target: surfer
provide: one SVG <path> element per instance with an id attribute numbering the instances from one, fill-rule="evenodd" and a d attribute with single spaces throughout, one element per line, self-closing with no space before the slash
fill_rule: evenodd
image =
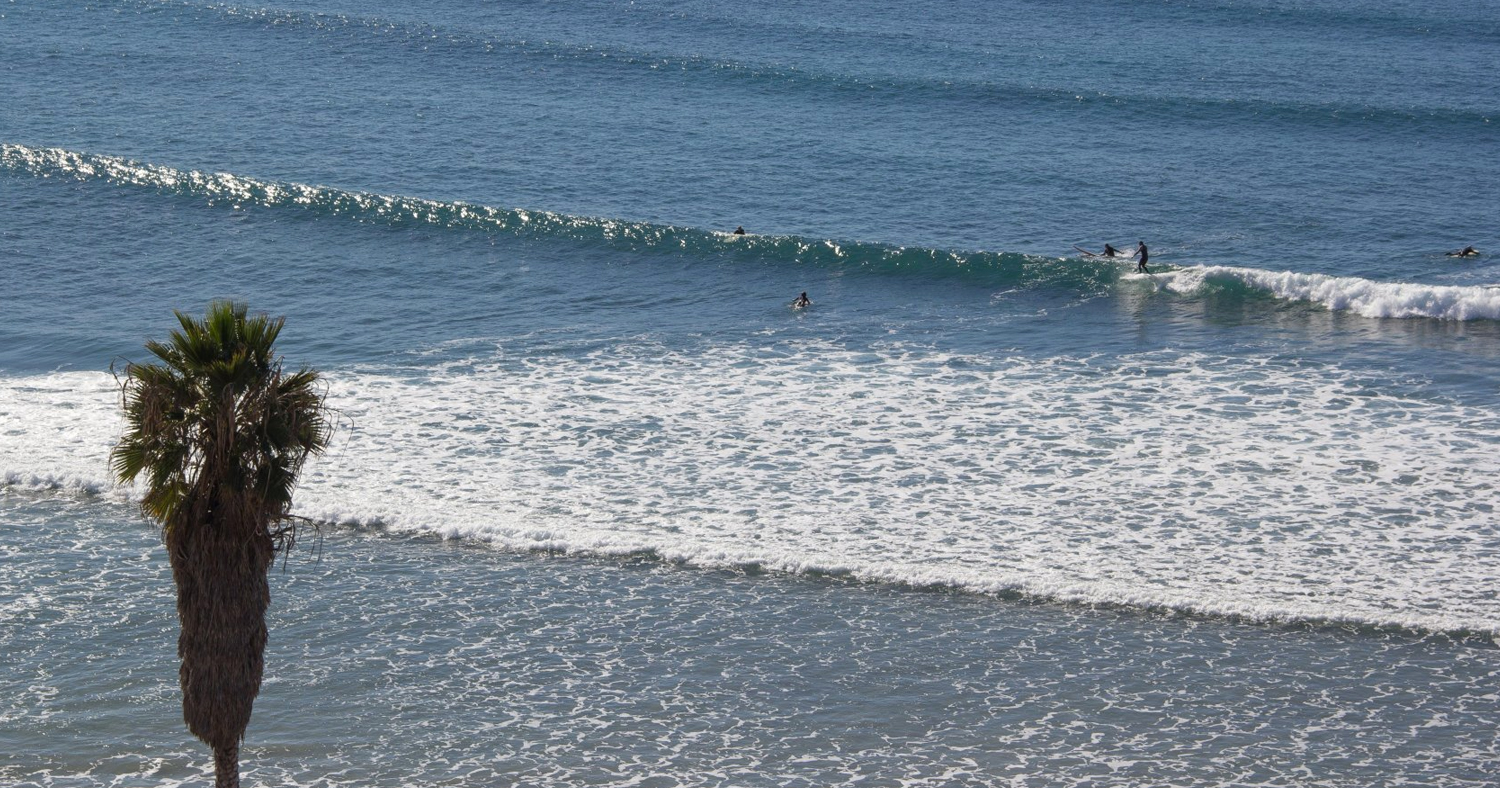
<path id="1" fill-rule="evenodd" d="M 1103 253 L 1095 253 L 1075 245 L 1074 248 L 1087 257 L 1101 257 L 1112 258 L 1122 256 L 1122 252 L 1106 242 Z"/>
<path id="2" fill-rule="evenodd" d="M 747 233 L 742 226 L 737 226 L 736 230 L 732 232 L 735 235 L 744 235 Z"/>
<path id="3" fill-rule="evenodd" d="M 1473 246 L 1469 245 L 1458 251 L 1451 251 L 1444 254 L 1449 257 L 1476 257 L 1479 255 L 1479 251 Z"/>
<path id="4" fill-rule="evenodd" d="M 811 305 L 812 303 L 808 296 L 807 292 L 803 291 L 798 298 L 792 302 L 792 308 L 803 308 Z"/>
<path id="5" fill-rule="evenodd" d="M 1144 241 L 1138 241 L 1138 248 L 1132 257 L 1140 257 L 1135 271 L 1150 274 L 1147 264 L 1149 257 L 1149 253 Z"/>

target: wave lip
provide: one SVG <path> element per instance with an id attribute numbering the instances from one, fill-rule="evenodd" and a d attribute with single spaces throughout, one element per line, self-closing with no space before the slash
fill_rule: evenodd
<path id="1" fill-rule="evenodd" d="M 1346 311 L 1370 318 L 1424 318 L 1453 321 L 1500 320 L 1500 288 L 1485 286 L 1456 286 L 1374 281 L 1364 278 L 1222 266 L 1204 266 L 1178 269 L 1156 275 L 1168 290 L 1193 295 L 1210 288 L 1241 289 L 1266 293 L 1283 300 L 1314 303 L 1335 311 Z"/>

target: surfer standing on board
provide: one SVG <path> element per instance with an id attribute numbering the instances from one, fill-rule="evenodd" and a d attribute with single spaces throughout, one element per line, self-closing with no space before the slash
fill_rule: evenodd
<path id="1" fill-rule="evenodd" d="M 1132 257 L 1140 257 L 1136 268 L 1136 272 L 1143 272 L 1149 275 L 1150 273 L 1147 264 L 1149 257 L 1149 253 L 1144 241 L 1138 241 L 1138 247 Z"/>

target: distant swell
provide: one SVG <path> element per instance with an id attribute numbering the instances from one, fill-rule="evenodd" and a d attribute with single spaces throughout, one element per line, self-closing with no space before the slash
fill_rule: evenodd
<path id="1" fill-rule="evenodd" d="M 945 76 L 827 72 L 776 62 L 754 63 L 694 54 L 637 50 L 617 46 L 505 37 L 481 31 L 447 28 L 419 22 L 226 4 L 204 5 L 176 0 L 142 0 L 143 9 L 211 15 L 211 19 L 329 35 L 350 34 L 381 37 L 428 52 L 440 47 L 463 56 L 483 57 L 498 52 L 600 68 L 636 70 L 658 74 L 700 75 L 710 79 L 775 85 L 780 90 L 808 90 L 856 96 L 862 102 L 874 96 L 905 103 L 916 97 L 1010 106 L 1033 103 L 1082 107 L 1098 113 L 1098 118 L 1117 121 L 1120 108 L 1172 116 L 1176 119 L 1223 123 L 1226 112 L 1246 120 L 1281 118 L 1297 125 L 1340 126 L 1353 122 L 1377 124 L 1389 134 L 1435 134 L 1455 128 L 1483 127 L 1493 119 L 1489 113 L 1454 107 L 1401 107 L 1352 102 L 1287 102 L 1238 97 L 1118 94 L 1087 85 L 1047 84 L 1030 79 L 1014 82 Z M 814 39 L 857 35 L 849 31 L 796 29 L 800 34 Z M 921 39 L 902 43 L 906 46 L 920 46 Z"/>

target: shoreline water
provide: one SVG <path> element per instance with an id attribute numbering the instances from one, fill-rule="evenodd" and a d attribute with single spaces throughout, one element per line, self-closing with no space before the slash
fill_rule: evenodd
<path id="1" fill-rule="evenodd" d="M 246 780 L 277 784 L 396 785 L 460 774 L 466 782 L 560 785 L 654 777 L 682 785 L 825 783 L 906 773 L 915 785 L 974 784 L 1000 778 L 1066 784 L 1103 779 L 1206 782 L 1253 767 L 1257 784 L 1299 775 L 1335 786 L 1403 776 L 1412 784 L 1479 785 L 1488 760 L 1475 706 L 1448 706 L 1465 685 L 1477 691 L 1500 669 L 1493 647 L 1475 649 L 1441 636 L 1260 625 L 904 590 L 841 579 L 673 570 L 653 561 L 526 557 L 434 538 L 334 529 L 274 571 L 269 672 L 245 752 Z M 175 785 L 201 780 L 201 760 L 177 724 L 171 665 L 171 598 L 155 530 L 84 501 L 84 518 L 57 511 L 55 497 L 21 504 L 30 531 L 74 546 L 54 553 L 11 554 L 18 531 L 0 527 L 1 546 L 34 578 L 89 565 L 119 580 L 108 604 L 88 603 L 86 574 L 57 589 L 33 588 L 12 611 L 7 647 L 28 682 L 0 711 L 17 749 L 0 762 L 0 776 L 22 783 L 44 774 L 56 785 L 95 784 L 108 779 Z M 58 745 L 83 753 L 114 747 L 88 719 L 122 713 L 137 721 L 135 742 L 105 759 L 34 758 Z M 135 646 L 60 665 L 46 658 L 102 638 L 127 637 Z M 1431 746 L 1451 753 L 1447 777 L 1427 783 L 1416 768 Z M 60 681 L 79 699 L 34 717 Z M 1408 696 L 1407 711 L 1377 701 L 1392 691 Z M 16 524 L 13 495 L 0 516 Z M 1156 736 L 1131 734 L 1147 719 Z M 801 755 L 803 736 L 822 743 Z M 582 742 L 569 731 L 594 729 Z"/>

